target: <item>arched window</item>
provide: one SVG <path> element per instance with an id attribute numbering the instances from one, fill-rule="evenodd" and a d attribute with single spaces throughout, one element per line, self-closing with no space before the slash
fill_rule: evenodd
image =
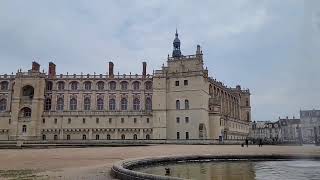
<path id="1" fill-rule="evenodd" d="M 84 83 L 84 89 L 87 90 L 91 90 L 91 82 L 87 81 Z"/>
<path id="2" fill-rule="evenodd" d="M 27 132 L 27 127 L 28 126 L 24 125 L 22 127 L 22 132 L 25 133 Z"/>
<path id="3" fill-rule="evenodd" d="M 72 111 L 77 110 L 77 99 L 75 98 L 71 98 L 70 103 L 70 110 Z"/>
<path id="4" fill-rule="evenodd" d="M 42 140 L 46 140 L 46 135 L 43 134 L 42 136 Z"/>
<path id="5" fill-rule="evenodd" d="M 24 107 L 21 111 L 22 115 L 21 113 L 22 117 L 29 118 L 31 117 L 31 109 L 27 107 Z"/>
<path id="6" fill-rule="evenodd" d="M 139 98 L 135 98 L 133 102 L 133 110 L 138 111 L 140 110 L 140 102 Z"/>
<path id="7" fill-rule="evenodd" d="M 84 102 L 84 110 L 90 110 L 91 102 L 90 98 L 89 97 L 85 97 Z"/>
<path id="8" fill-rule="evenodd" d="M 33 98 L 34 94 L 34 88 L 32 86 L 26 85 L 28 86 L 23 87 L 22 91 L 22 95 L 25 97 Z"/>
<path id="9" fill-rule="evenodd" d="M 54 135 L 54 140 L 58 140 L 58 135 Z"/>
<path id="10" fill-rule="evenodd" d="M 97 83 L 97 89 L 100 91 L 104 90 L 104 82 L 100 81 Z"/>
<path id="11" fill-rule="evenodd" d="M 189 100 L 186 99 L 185 102 L 185 109 L 189 109 Z"/>
<path id="12" fill-rule="evenodd" d="M 86 140 L 86 135 L 84 134 L 83 133 L 82 140 Z"/>
<path id="13" fill-rule="evenodd" d="M 145 89 L 148 90 L 152 90 L 152 83 L 153 82 L 149 81 L 145 83 Z"/>
<path id="14" fill-rule="evenodd" d="M 110 111 L 114 111 L 116 106 L 115 99 L 111 98 L 113 99 L 109 99 L 109 109 Z"/>
<path id="15" fill-rule="evenodd" d="M 150 139 L 150 135 L 148 133 L 146 136 L 147 141 L 148 140 Z"/>
<path id="16" fill-rule="evenodd" d="M 127 110 L 127 99 L 126 98 L 122 98 L 121 101 L 121 110 Z"/>
<path id="17" fill-rule="evenodd" d="M 110 82 L 109 83 L 110 90 L 116 90 L 116 82 L 112 81 Z"/>
<path id="18" fill-rule="evenodd" d="M 120 83 L 121 87 L 121 90 L 127 90 L 128 82 L 124 81 Z"/>
<path id="19" fill-rule="evenodd" d="M 65 89 L 65 83 L 61 81 L 57 83 L 58 90 L 61 91 Z"/>
<path id="20" fill-rule="evenodd" d="M 100 137 L 98 133 L 96 136 L 96 140 L 99 140 Z"/>
<path id="21" fill-rule="evenodd" d="M 152 101 L 150 97 L 148 97 L 147 99 L 146 97 L 145 107 L 147 111 L 151 111 L 152 109 Z"/>
<path id="22" fill-rule="evenodd" d="M 78 83 L 74 81 L 70 83 L 71 89 L 72 90 L 74 91 L 78 89 Z"/>
<path id="23" fill-rule="evenodd" d="M 110 134 L 107 134 L 107 140 L 110 140 L 111 138 Z"/>
<path id="24" fill-rule="evenodd" d="M 3 81 L 3 83 L 2 81 L 0 85 L 1 87 L 0 86 L 1 90 L 6 91 L 4 90 L 8 90 L 9 84 L 7 81 Z"/>
<path id="25" fill-rule="evenodd" d="M 64 99 L 60 97 L 59 99 L 58 97 L 57 104 L 57 110 L 59 111 L 63 111 L 64 109 Z"/>
<path id="26" fill-rule="evenodd" d="M 123 133 L 121 136 L 122 141 L 123 140 L 125 140 L 125 135 Z"/>
<path id="27" fill-rule="evenodd" d="M 97 110 L 103 110 L 104 108 L 104 100 L 102 98 L 98 98 L 97 103 Z"/>
<path id="28" fill-rule="evenodd" d="M 46 90 L 48 91 L 52 91 L 53 85 L 54 84 L 50 81 L 46 82 Z"/>
<path id="29" fill-rule="evenodd" d="M 137 138 L 137 134 L 134 134 L 133 137 L 134 141 L 135 140 L 139 139 Z"/>
<path id="30" fill-rule="evenodd" d="M 50 111 L 51 110 L 51 106 L 52 102 L 51 98 L 46 98 L 45 103 L 45 111 Z"/>
<path id="31" fill-rule="evenodd" d="M 133 82 L 133 89 L 135 90 L 139 90 L 140 86 L 140 83 L 138 81 L 134 81 L 136 82 Z"/>
<path id="32" fill-rule="evenodd" d="M 180 101 L 178 100 L 176 100 L 176 109 L 179 110 L 180 108 Z"/>
<path id="33" fill-rule="evenodd" d="M 7 100 L 3 98 L 3 99 L 0 100 L 0 113 L 2 111 L 6 111 L 7 105 Z"/>
<path id="34" fill-rule="evenodd" d="M 67 136 L 67 140 L 70 140 L 70 135 L 68 134 Z"/>

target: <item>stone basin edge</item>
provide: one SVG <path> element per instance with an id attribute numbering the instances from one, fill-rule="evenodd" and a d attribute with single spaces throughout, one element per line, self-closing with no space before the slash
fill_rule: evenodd
<path id="1" fill-rule="evenodd" d="M 257 161 L 276 160 L 297 160 L 301 159 L 314 160 L 320 160 L 320 155 L 311 155 L 293 154 L 281 155 L 277 154 L 263 155 L 211 155 L 205 154 L 207 155 L 196 155 L 174 156 L 161 156 L 155 157 L 133 158 L 127 159 L 114 163 L 111 169 L 111 176 L 118 179 L 125 180 L 182 180 L 183 178 L 164 176 L 149 174 L 136 171 L 130 169 L 137 168 L 143 166 L 154 165 L 154 164 L 175 162 L 180 161 L 186 161 L 209 160 L 215 160 L 219 161 L 228 160 L 253 160 Z"/>

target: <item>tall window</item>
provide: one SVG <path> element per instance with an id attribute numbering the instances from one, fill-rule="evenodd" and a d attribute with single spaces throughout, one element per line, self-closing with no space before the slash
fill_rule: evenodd
<path id="1" fill-rule="evenodd" d="M 51 110 L 51 106 L 52 102 L 51 98 L 46 98 L 45 103 L 45 111 L 50 111 Z"/>
<path id="2" fill-rule="evenodd" d="M 187 86 L 188 84 L 188 80 L 184 80 L 184 85 Z"/>
<path id="3" fill-rule="evenodd" d="M 123 140 L 125 140 L 125 135 L 123 133 L 121 136 L 122 141 Z"/>
<path id="4" fill-rule="evenodd" d="M 46 135 L 42 135 L 42 140 L 46 140 Z"/>
<path id="5" fill-rule="evenodd" d="M 64 109 L 64 99 L 60 97 L 59 99 L 58 97 L 57 104 L 57 110 L 59 111 L 63 111 Z"/>
<path id="6" fill-rule="evenodd" d="M 22 116 L 27 118 L 31 117 L 31 109 L 27 107 L 26 107 L 22 109 L 22 114 L 23 112 Z"/>
<path id="7" fill-rule="evenodd" d="M 100 137 L 98 133 L 96 136 L 96 140 L 99 140 Z"/>
<path id="8" fill-rule="evenodd" d="M 102 98 L 98 98 L 97 103 L 97 110 L 103 110 L 104 108 L 104 100 Z"/>
<path id="9" fill-rule="evenodd" d="M 28 126 L 24 125 L 22 127 L 22 132 L 25 133 L 27 132 L 27 127 Z"/>
<path id="10" fill-rule="evenodd" d="M 10 84 L 6 81 L 3 81 L 3 83 L 2 81 L 0 85 L 1 87 L 0 86 L 1 90 L 4 90 L 2 91 L 7 90 L 8 90 L 8 84 Z"/>
<path id="11" fill-rule="evenodd" d="M 137 140 L 138 139 L 137 134 L 134 134 L 133 137 L 134 140 Z"/>
<path id="12" fill-rule="evenodd" d="M 109 83 L 110 90 L 116 90 L 116 82 L 112 81 Z"/>
<path id="13" fill-rule="evenodd" d="M 176 135 L 177 139 L 180 139 L 180 132 L 177 132 Z"/>
<path id="14" fill-rule="evenodd" d="M 145 83 L 145 89 L 147 90 L 151 90 L 152 88 L 152 83 L 153 82 L 149 81 Z"/>
<path id="15" fill-rule="evenodd" d="M 185 109 L 189 109 L 189 102 L 186 98 L 185 103 Z"/>
<path id="16" fill-rule="evenodd" d="M 107 134 L 107 140 L 110 140 L 111 138 L 110 134 Z"/>
<path id="17" fill-rule="evenodd" d="M 126 98 L 122 98 L 121 101 L 121 110 L 127 110 L 127 103 L 128 103 Z"/>
<path id="18" fill-rule="evenodd" d="M 65 83 L 61 81 L 57 83 L 58 89 L 60 91 L 64 90 L 65 86 Z"/>
<path id="19" fill-rule="evenodd" d="M 0 113 L 2 111 L 6 111 L 7 104 L 7 100 L 5 99 L 1 99 L 0 102 Z"/>
<path id="20" fill-rule="evenodd" d="M 247 117 L 247 121 L 250 121 L 250 113 L 248 112 L 246 113 Z"/>
<path id="21" fill-rule="evenodd" d="M 122 81 L 124 82 L 121 82 L 121 90 L 127 90 L 128 83 L 126 81 Z"/>
<path id="22" fill-rule="evenodd" d="M 47 91 L 51 91 L 53 86 L 53 83 L 50 81 L 49 80 L 46 84 L 46 89 Z"/>
<path id="23" fill-rule="evenodd" d="M 146 136 L 147 141 L 148 140 L 150 139 L 150 135 L 148 133 Z"/>
<path id="24" fill-rule="evenodd" d="M 54 135 L 54 140 L 58 140 L 58 135 Z"/>
<path id="25" fill-rule="evenodd" d="M 91 90 L 91 82 L 88 82 L 88 81 L 84 83 L 84 86 L 85 90 Z"/>
<path id="26" fill-rule="evenodd" d="M 70 109 L 71 111 L 76 110 L 77 110 L 77 99 L 75 98 L 71 98 L 70 103 Z"/>
<path id="27" fill-rule="evenodd" d="M 133 110 L 137 111 L 140 110 L 140 102 L 139 98 L 135 98 L 133 102 Z"/>
<path id="28" fill-rule="evenodd" d="M 67 136 L 67 140 L 70 140 L 70 135 L 68 134 Z"/>
<path id="29" fill-rule="evenodd" d="M 90 110 L 91 102 L 90 98 L 88 97 L 87 96 L 84 100 L 84 110 Z"/>
<path id="30" fill-rule="evenodd" d="M 71 90 L 77 90 L 78 88 L 78 83 L 76 82 L 71 82 Z"/>
<path id="31" fill-rule="evenodd" d="M 113 99 L 109 99 L 109 110 L 114 111 L 116 106 L 116 104 L 115 99 L 111 98 Z"/>
<path id="32" fill-rule="evenodd" d="M 176 109 L 179 110 L 180 108 L 180 101 L 178 100 L 176 100 Z"/>
<path id="33" fill-rule="evenodd" d="M 185 136 L 186 134 L 186 139 L 189 139 L 189 132 L 186 132 Z"/>
<path id="34" fill-rule="evenodd" d="M 104 89 L 104 82 L 100 81 L 97 83 L 97 87 L 99 91 L 105 90 Z"/>
<path id="35" fill-rule="evenodd" d="M 151 111 L 152 109 L 152 101 L 150 97 L 149 97 L 147 98 L 146 99 L 146 100 L 145 104 L 146 102 L 146 107 L 145 107 L 147 111 Z"/>
<path id="36" fill-rule="evenodd" d="M 246 106 L 249 106 L 249 99 L 247 97 L 246 102 Z"/>
<path id="37" fill-rule="evenodd" d="M 133 89 L 135 90 L 139 90 L 140 86 L 140 83 L 138 81 L 134 81 L 136 82 L 133 82 Z"/>
<path id="38" fill-rule="evenodd" d="M 84 134 L 83 133 L 82 140 L 86 140 L 86 135 Z"/>

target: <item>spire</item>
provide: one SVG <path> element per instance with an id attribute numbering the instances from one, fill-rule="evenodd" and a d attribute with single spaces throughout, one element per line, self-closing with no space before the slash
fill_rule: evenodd
<path id="1" fill-rule="evenodd" d="M 178 32 L 176 28 L 175 38 L 173 42 L 173 48 L 172 57 L 177 58 L 179 58 L 181 56 L 180 45 L 181 43 L 178 37 Z"/>

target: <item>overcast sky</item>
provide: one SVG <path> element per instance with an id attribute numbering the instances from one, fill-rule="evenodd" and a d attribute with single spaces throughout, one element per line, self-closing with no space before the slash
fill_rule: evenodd
<path id="1" fill-rule="evenodd" d="M 154 69 L 160 69 L 168 54 L 172 52 L 172 43 L 177 26 L 181 43 L 181 47 L 183 55 L 194 54 L 196 49 L 196 45 L 200 44 L 203 48 L 205 63 L 209 70 L 210 75 L 230 86 L 240 85 L 251 90 L 252 100 L 253 120 L 275 120 L 279 117 L 294 116 L 299 117 L 299 109 L 320 109 L 320 60 L 319 56 L 320 48 L 320 1 L 314 0 L 305 1 L 301 0 L 233 0 L 224 1 L 218 0 L 198 1 L 146 0 L 88 1 L 72 0 L 66 1 L 60 0 L 56 1 L 34 0 L 26 1 L 2 0 L 0 6 L 0 74 L 16 72 L 19 67 L 25 70 L 30 69 L 32 60 L 38 61 L 47 72 L 48 61 L 53 61 L 57 66 L 58 73 L 105 73 L 107 69 L 107 62 L 111 60 L 115 63 L 115 72 L 126 73 L 141 73 L 142 68 L 141 61 L 147 61 L 149 74 Z"/>

